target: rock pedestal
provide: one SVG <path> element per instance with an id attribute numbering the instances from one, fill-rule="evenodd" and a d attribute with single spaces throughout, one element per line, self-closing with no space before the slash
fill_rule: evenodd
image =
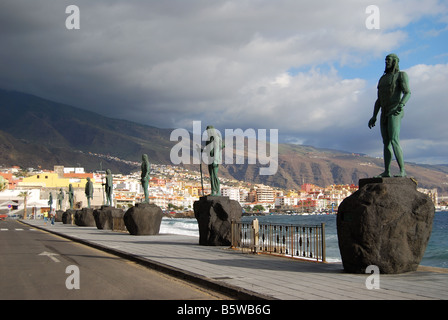
<path id="1" fill-rule="evenodd" d="M 67 209 L 62 215 L 62 220 L 63 224 L 72 224 L 73 222 L 74 217 L 76 212 L 76 210 L 71 209 Z"/>
<path id="2" fill-rule="evenodd" d="M 62 218 L 64 211 L 60 210 L 57 210 L 55 213 L 55 222 L 62 222 Z"/>
<path id="3" fill-rule="evenodd" d="M 381 274 L 392 274 L 408 272 L 416 270 L 423 256 L 432 231 L 432 226 L 435 209 L 432 200 L 426 195 L 417 191 L 416 182 L 409 178 L 382 178 L 360 179 L 359 184 L 359 190 L 344 200 L 338 208 L 337 223 L 338 242 L 344 270 L 353 273 L 364 273 L 369 264 L 377 266 Z"/>
<path id="4" fill-rule="evenodd" d="M 199 228 L 199 245 L 220 246 L 227 246 L 231 245 L 231 220 L 240 221 L 242 214 L 242 209 L 240 203 L 234 200 L 230 200 L 228 197 L 216 196 L 205 196 L 200 198 L 200 200 L 194 202 L 194 208 L 195 218 L 197 219 Z"/>
<path id="5" fill-rule="evenodd" d="M 123 219 L 124 213 L 122 209 L 120 209 L 110 206 L 105 206 L 105 205 L 98 209 L 94 210 L 93 213 L 95 223 L 98 229 L 113 230 L 114 228 L 114 221 L 116 218 L 121 219 Z"/>
<path id="6" fill-rule="evenodd" d="M 129 208 L 126 212 L 123 217 L 124 223 L 127 229 L 131 235 L 157 235 L 159 232 L 162 218 L 163 214 L 161 209 L 157 205 L 148 203 L 140 203 L 133 207 Z"/>
<path id="7" fill-rule="evenodd" d="M 76 210 L 74 217 L 74 221 L 77 226 L 88 226 L 86 227 L 96 226 L 95 220 L 93 214 L 94 209 L 90 208 L 83 208 L 79 210 Z"/>

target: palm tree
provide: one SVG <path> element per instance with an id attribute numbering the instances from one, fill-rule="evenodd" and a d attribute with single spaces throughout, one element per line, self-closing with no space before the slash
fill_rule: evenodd
<path id="1" fill-rule="evenodd" d="M 23 218 L 24 220 L 26 219 L 27 211 L 27 198 L 30 194 L 30 192 L 26 191 L 22 191 L 24 192 L 20 192 L 19 197 L 23 197 L 24 199 L 24 214 Z"/>

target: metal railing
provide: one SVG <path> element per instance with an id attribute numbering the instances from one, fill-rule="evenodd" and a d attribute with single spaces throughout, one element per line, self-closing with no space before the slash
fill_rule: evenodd
<path id="1" fill-rule="evenodd" d="M 324 262 L 326 261 L 325 242 L 325 222 L 318 225 L 294 225 L 258 223 L 255 219 L 251 222 L 242 222 L 232 221 L 232 247 L 241 249 L 243 252 L 247 251 L 255 253 L 260 252 L 310 260 Z"/>

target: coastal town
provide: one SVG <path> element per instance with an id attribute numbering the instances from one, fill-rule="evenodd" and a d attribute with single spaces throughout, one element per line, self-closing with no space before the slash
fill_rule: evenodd
<path id="1" fill-rule="evenodd" d="M 52 210 L 65 210 L 69 207 L 67 194 L 70 184 L 74 191 L 74 202 L 76 209 L 86 206 L 85 186 L 88 178 L 92 181 L 94 190 L 91 205 L 95 208 L 105 204 L 105 194 L 103 186 L 105 179 L 105 171 L 87 172 L 81 167 L 74 167 L 54 166 L 53 170 L 14 167 L 0 167 L 0 214 L 21 217 L 27 212 L 28 218 L 32 217 L 37 218 Z M 335 214 L 340 203 L 358 189 L 358 185 L 333 185 L 322 187 L 307 183 L 302 184 L 300 189 L 292 190 L 286 190 L 265 185 L 224 178 L 221 178 L 221 194 L 239 202 L 243 209 L 243 214 L 273 214 L 277 213 L 306 215 L 315 214 Z M 207 173 L 201 178 L 200 172 L 189 170 L 180 166 L 151 164 L 151 178 L 149 182 L 149 201 L 160 207 L 166 214 L 175 217 L 193 217 L 193 204 L 200 196 L 210 194 L 210 186 Z M 113 174 L 113 205 L 118 208 L 126 209 L 145 200 L 140 180 L 141 171 L 137 170 L 129 175 Z M 437 207 L 438 199 L 437 189 L 418 189 L 429 195 Z M 52 197 L 52 204 L 48 201 Z"/>

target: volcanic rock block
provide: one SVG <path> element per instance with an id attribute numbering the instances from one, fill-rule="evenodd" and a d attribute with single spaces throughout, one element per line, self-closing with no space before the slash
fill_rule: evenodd
<path id="1" fill-rule="evenodd" d="M 74 217 L 74 221 L 77 226 L 85 226 L 89 227 L 92 226 L 96 226 L 95 221 L 93 214 L 94 209 L 90 208 L 83 208 L 79 210 L 76 210 Z"/>
<path id="2" fill-rule="evenodd" d="M 123 217 L 124 222 L 127 229 L 131 235 L 157 235 L 159 232 L 162 218 L 163 214 L 161 209 L 157 205 L 148 203 L 140 203 L 133 207 L 132 207 L 127 210 Z"/>
<path id="3" fill-rule="evenodd" d="M 62 215 L 62 220 L 63 224 L 72 224 L 73 222 L 74 217 L 76 212 L 76 210 L 71 209 L 67 209 Z"/>
<path id="4" fill-rule="evenodd" d="M 55 213 L 55 222 L 62 222 L 62 218 L 64 211 L 60 210 L 57 210 Z"/>
<path id="5" fill-rule="evenodd" d="M 370 265 L 376 265 L 381 273 L 386 274 L 392 274 L 408 272 L 416 270 L 423 256 L 432 231 L 432 225 L 435 212 L 434 205 L 429 196 L 417 191 L 416 182 L 409 178 L 382 178 L 360 179 L 359 184 L 359 190 L 344 200 L 338 208 L 337 223 L 338 242 L 344 269 L 348 272 L 355 273 L 365 273 L 366 268 Z"/>
<path id="6" fill-rule="evenodd" d="M 229 246 L 231 243 L 231 220 L 240 221 L 242 214 L 242 209 L 240 203 L 234 200 L 230 200 L 228 197 L 216 196 L 205 196 L 200 198 L 200 200 L 194 202 L 194 210 L 195 216 L 198 222 L 199 230 L 199 245 L 220 246 Z"/>
<path id="7" fill-rule="evenodd" d="M 102 229 L 113 230 L 114 228 L 114 218 L 119 218 L 123 219 L 124 213 L 122 209 L 104 205 L 99 209 L 94 210 L 93 213 L 96 225 L 98 229 Z"/>

